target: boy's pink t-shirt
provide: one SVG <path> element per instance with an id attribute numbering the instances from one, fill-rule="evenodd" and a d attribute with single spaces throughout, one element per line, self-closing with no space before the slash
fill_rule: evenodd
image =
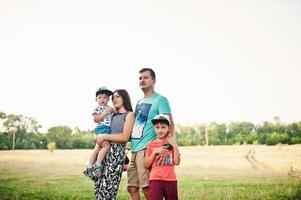
<path id="1" fill-rule="evenodd" d="M 176 174 L 175 174 L 173 158 L 174 151 L 173 148 L 170 152 L 169 150 L 169 154 L 166 160 L 163 164 L 159 165 L 158 160 L 158 155 L 156 155 L 153 161 L 151 168 L 149 180 L 157 180 L 172 181 L 176 181 Z M 154 140 L 148 144 L 146 151 L 146 154 L 147 156 L 151 155 L 152 152 L 154 148 L 161 147 L 164 143 L 164 141 L 158 140 Z"/>

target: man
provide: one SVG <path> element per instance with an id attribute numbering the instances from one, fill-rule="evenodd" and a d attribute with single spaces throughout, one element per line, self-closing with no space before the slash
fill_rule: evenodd
<path id="1" fill-rule="evenodd" d="M 153 127 L 151 121 L 156 115 L 161 114 L 165 114 L 169 116 L 170 122 L 170 136 L 169 134 L 168 139 L 173 136 L 174 130 L 174 125 L 173 121 L 170 107 L 169 103 L 167 99 L 161 95 L 155 92 L 154 87 L 156 82 L 156 78 L 155 73 L 152 69 L 148 68 L 144 68 L 139 71 L 139 81 L 140 87 L 144 93 L 144 97 L 138 101 L 135 111 L 135 122 L 133 130 L 131 137 L 131 145 L 132 157 L 130 163 L 128 167 L 128 191 L 130 194 L 132 200 L 141 200 L 139 189 L 142 188 L 144 194 L 147 200 L 148 199 L 149 175 L 149 170 L 144 168 L 144 163 L 145 151 L 147 146 L 149 142 L 156 139 L 156 135 Z"/>

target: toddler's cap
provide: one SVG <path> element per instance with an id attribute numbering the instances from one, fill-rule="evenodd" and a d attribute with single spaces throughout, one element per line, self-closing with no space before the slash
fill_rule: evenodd
<path id="1" fill-rule="evenodd" d="M 109 96 L 110 96 L 114 93 L 112 91 L 103 86 L 103 87 L 98 88 L 96 92 L 96 96 L 100 94 L 104 94 L 103 93 L 108 95 Z"/>

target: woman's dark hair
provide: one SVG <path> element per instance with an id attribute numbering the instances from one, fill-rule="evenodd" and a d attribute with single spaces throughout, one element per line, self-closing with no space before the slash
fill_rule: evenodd
<path id="1" fill-rule="evenodd" d="M 126 110 L 129 111 L 133 112 L 132 106 L 131 103 L 130 97 L 127 91 L 123 89 L 118 89 L 114 91 L 113 94 L 116 93 L 118 93 L 121 97 L 123 101 L 123 105 Z M 113 98 L 114 98 L 112 94 L 112 100 L 113 102 Z"/>

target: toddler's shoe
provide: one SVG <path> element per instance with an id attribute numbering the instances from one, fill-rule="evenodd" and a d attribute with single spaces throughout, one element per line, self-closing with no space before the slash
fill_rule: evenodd
<path id="1" fill-rule="evenodd" d="M 100 178 L 102 174 L 103 169 L 102 165 L 96 165 L 94 169 L 93 174 L 95 177 Z"/>
<path id="2" fill-rule="evenodd" d="M 85 171 L 83 172 L 86 176 L 92 180 L 94 180 L 93 169 L 93 167 L 89 168 L 87 167 Z"/>

